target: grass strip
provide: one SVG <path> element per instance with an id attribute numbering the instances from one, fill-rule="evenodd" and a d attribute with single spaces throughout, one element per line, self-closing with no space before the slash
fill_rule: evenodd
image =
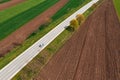
<path id="1" fill-rule="evenodd" d="M 120 0 L 113 0 L 115 7 L 117 14 L 119 18 L 120 21 Z"/>

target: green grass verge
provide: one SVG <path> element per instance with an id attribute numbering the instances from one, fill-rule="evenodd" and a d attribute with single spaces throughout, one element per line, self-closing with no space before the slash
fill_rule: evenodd
<path id="1" fill-rule="evenodd" d="M 81 7 L 90 1 L 91 0 L 86 0 L 86 2 L 85 2 L 81 5 L 80 5 L 76 8 L 71 9 L 68 14 L 66 14 L 60 18 L 57 19 L 59 20 L 52 21 L 50 25 L 49 23 L 49 26 L 40 27 L 40 30 L 39 30 L 33 33 L 35 33 L 35 35 L 30 37 L 21 45 L 15 48 L 9 53 L 3 57 L 0 58 L 0 70 L 2 68 L 15 58 L 19 55 L 34 43 L 42 37 L 51 30 L 57 25 L 65 19 L 72 14 Z"/>
<path id="2" fill-rule="evenodd" d="M 3 34 L 1 35 L 0 36 L 0 40 L 4 39 L 6 37 L 19 28 L 23 25 L 28 22 L 35 17 L 40 14 L 53 5 L 59 1 L 60 0 L 53 0 L 55 1 L 51 0 L 47 0 L 45 1 L 42 3 L 41 3 L 38 5 L 32 8 L 31 9 L 19 14 L 16 16 L 0 24 L 0 34 Z"/>
<path id="3" fill-rule="evenodd" d="M 46 0 L 26 0 L 26 1 L 21 3 L 17 5 L 4 10 L 0 11 L 0 23 L 2 23 L 7 20 L 25 11 L 41 3 L 45 1 Z"/>
<path id="4" fill-rule="evenodd" d="M 11 1 L 9 0 L 0 0 L 0 4 L 6 2 Z"/>
<path id="5" fill-rule="evenodd" d="M 120 0 L 113 0 L 115 7 L 116 10 L 119 18 L 120 20 Z"/>

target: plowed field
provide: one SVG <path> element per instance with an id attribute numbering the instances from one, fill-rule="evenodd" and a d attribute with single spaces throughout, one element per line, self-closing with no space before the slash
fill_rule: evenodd
<path id="1" fill-rule="evenodd" d="M 50 61 L 41 71 L 41 72 L 35 80 L 120 80 L 120 24 L 114 8 L 112 0 L 105 0 L 97 9 L 85 22 L 80 28 L 71 38 L 64 46 L 64 47 L 59 50 L 56 54 Z"/>

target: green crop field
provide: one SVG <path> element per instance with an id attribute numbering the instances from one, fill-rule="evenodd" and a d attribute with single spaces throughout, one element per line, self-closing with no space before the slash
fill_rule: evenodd
<path id="1" fill-rule="evenodd" d="M 19 28 L 23 25 L 28 22 L 35 17 L 40 14 L 47 9 L 53 5 L 60 0 L 53 0 L 55 1 L 51 0 L 47 0 L 41 3 L 36 6 L 33 7 L 28 10 L 13 17 L 2 23 L 0 23 L 0 34 L 3 34 L 1 35 L 0 36 L 0 40 L 1 40 L 6 37 L 13 32 Z"/>
<path id="2" fill-rule="evenodd" d="M 0 11 L 0 23 L 1 23 L 17 15 L 18 14 L 19 14 L 37 5 L 43 2 L 44 1 L 46 0 L 26 0 L 26 1 L 17 5 L 4 10 Z"/>
<path id="3" fill-rule="evenodd" d="M 83 3 L 84 2 L 86 1 L 84 0 L 70 0 L 66 5 L 55 14 L 52 18 L 54 20 L 55 20 L 62 16 L 66 14 L 72 9 L 77 7 Z"/>
<path id="4" fill-rule="evenodd" d="M 113 0 L 117 13 L 119 17 L 120 20 L 120 0 Z"/>
<path id="5" fill-rule="evenodd" d="M 0 0 L 0 3 L 3 3 L 9 1 L 11 0 Z"/>

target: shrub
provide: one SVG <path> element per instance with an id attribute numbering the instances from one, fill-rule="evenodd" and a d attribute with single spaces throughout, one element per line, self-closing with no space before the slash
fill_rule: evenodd
<path id="1" fill-rule="evenodd" d="M 84 15 L 80 14 L 79 13 L 76 17 L 77 22 L 78 20 L 79 26 L 85 19 Z"/>
<path id="2" fill-rule="evenodd" d="M 74 19 L 70 21 L 70 27 L 72 27 L 75 31 L 79 26 L 79 24 L 77 20 L 75 19 Z"/>

